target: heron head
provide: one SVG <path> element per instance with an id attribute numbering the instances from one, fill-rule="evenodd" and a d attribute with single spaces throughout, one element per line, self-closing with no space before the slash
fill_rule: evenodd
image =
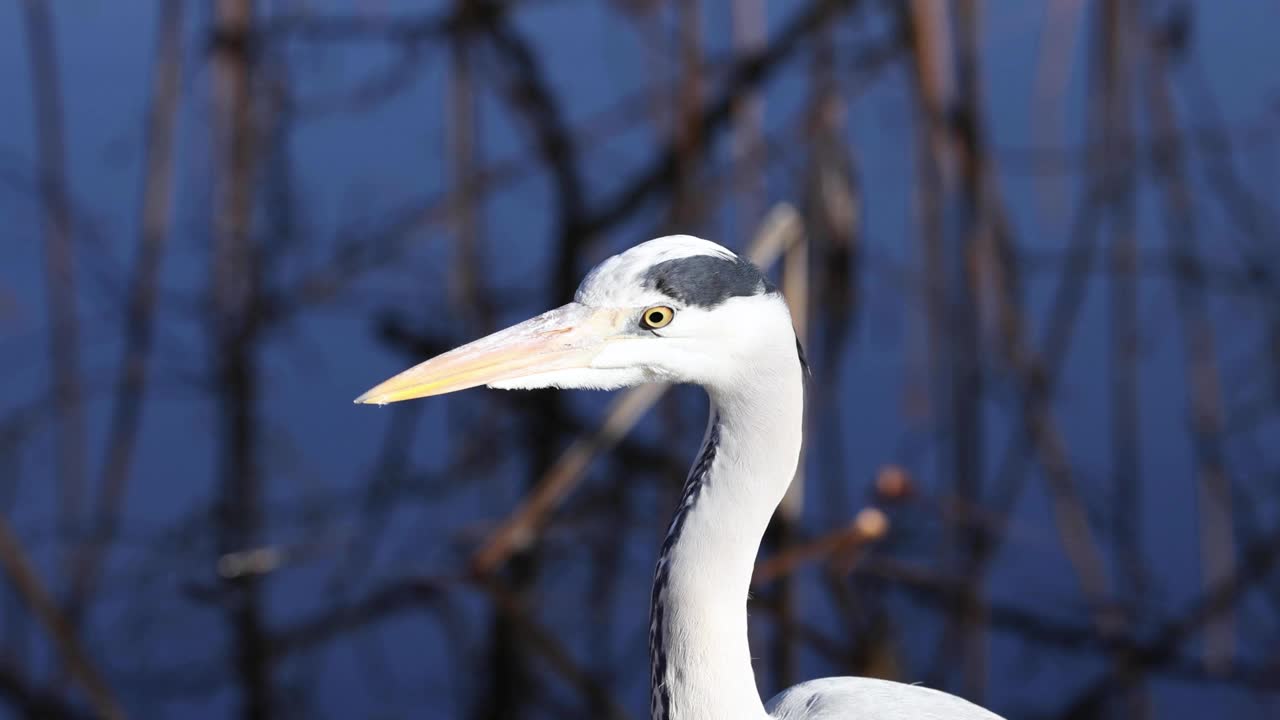
<path id="1" fill-rule="evenodd" d="M 670 236 L 647 241 L 602 262 L 586 276 L 571 303 L 455 349 L 398 374 L 360 396 L 355 402 L 380 404 L 447 393 L 481 385 L 504 389 L 567 388 L 612 389 L 654 381 L 698 384 L 711 388 L 750 381 L 751 372 L 778 358 L 795 357 L 796 347 L 789 311 L 777 290 L 755 266 L 718 244 L 690 236 Z"/>

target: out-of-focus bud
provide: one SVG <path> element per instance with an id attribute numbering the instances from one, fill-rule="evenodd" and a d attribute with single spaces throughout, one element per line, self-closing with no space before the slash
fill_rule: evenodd
<path id="1" fill-rule="evenodd" d="M 907 470 L 898 465 L 884 465 L 878 472 L 875 483 L 877 495 L 884 500 L 893 501 L 905 499 L 913 493 L 913 484 Z"/>
<path id="2" fill-rule="evenodd" d="M 878 508 L 868 507 L 859 511 L 854 520 L 854 526 L 862 540 L 870 542 L 882 539 L 889 532 L 890 522 L 888 516 Z"/>

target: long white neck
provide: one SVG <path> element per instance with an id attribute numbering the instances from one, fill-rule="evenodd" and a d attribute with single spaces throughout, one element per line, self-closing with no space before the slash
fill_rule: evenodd
<path id="1" fill-rule="evenodd" d="M 797 354 L 773 353 L 766 364 L 758 360 L 753 370 L 759 377 L 741 378 L 732 389 L 708 388 L 711 404 L 708 432 L 660 554 L 653 587 L 650 630 L 651 708 L 653 720 L 759 720 L 767 717 L 755 683 L 748 643 L 747 598 L 758 548 L 771 517 L 793 478 L 800 452 L 804 379 Z"/>

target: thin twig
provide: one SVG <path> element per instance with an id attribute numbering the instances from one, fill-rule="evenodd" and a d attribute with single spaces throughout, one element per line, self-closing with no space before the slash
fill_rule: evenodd
<path id="1" fill-rule="evenodd" d="M 149 109 L 145 168 L 137 258 L 126 311 L 124 334 L 126 340 L 116 379 L 114 396 L 91 543 L 84 548 L 73 582 L 70 616 L 76 621 L 90 600 L 101 564 L 116 528 L 120 507 L 132 468 L 146 393 L 147 369 L 154 333 L 153 329 L 160 269 L 170 225 L 173 190 L 173 149 L 180 92 L 183 8 L 182 0 L 165 0 L 160 6 L 157 30 L 157 51 L 153 62 L 152 97 Z"/>
<path id="2" fill-rule="evenodd" d="M 85 491 L 85 424 L 80 376 L 80 345 L 77 306 L 76 261 L 72 235 L 72 212 L 67 184 L 61 86 L 50 5 L 42 0 L 27 0 L 24 5 L 30 59 L 31 83 L 39 157 L 40 195 L 44 212 L 44 254 L 50 325 L 49 361 L 52 372 L 57 429 L 56 442 L 57 494 L 59 505 L 59 527 L 64 534 L 73 535 L 79 522 Z M 71 554 L 67 554 L 68 575 L 75 574 Z"/>
<path id="3" fill-rule="evenodd" d="M 100 717 L 115 720 L 123 720 L 125 713 L 109 686 L 90 660 L 90 656 L 81 646 L 72 626 L 63 615 L 53 597 L 45 588 L 21 543 L 6 518 L 0 517 L 0 562 L 13 585 L 31 612 L 47 631 L 60 657 L 65 663 L 70 674 L 83 688 L 95 711 Z"/>
<path id="4" fill-rule="evenodd" d="M 787 547 L 756 564 L 751 581 L 753 587 L 762 588 L 776 581 L 790 577 L 805 564 L 839 554 L 846 555 L 842 574 L 848 574 L 853 565 L 848 559 L 873 542 L 881 539 L 888 530 L 887 521 L 883 513 L 877 509 L 867 508 L 845 525 L 834 529 L 814 539 Z M 779 621 L 786 622 L 789 618 L 788 614 L 781 611 L 781 606 L 774 605 L 780 616 Z"/>
<path id="5" fill-rule="evenodd" d="M 1141 467 L 1139 383 L 1139 323 L 1137 259 L 1138 247 L 1136 208 L 1137 178 L 1133 145 L 1125 140 L 1133 134 L 1134 114 L 1132 95 L 1133 56 L 1130 51 L 1134 20 L 1131 5 L 1123 0 L 1108 0 L 1097 15 L 1096 48 L 1096 78 L 1101 87 L 1101 127 L 1104 146 L 1109 149 L 1105 172 L 1111 177 L 1112 191 L 1107 203 L 1110 214 L 1110 326 L 1110 403 L 1111 483 L 1114 509 L 1111 524 L 1115 541 L 1114 584 L 1118 594 L 1137 605 L 1145 592 L 1141 545 Z M 1124 678 L 1126 714 L 1136 720 L 1151 716 L 1150 696 L 1140 674 L 1134 673 L 1122 654 L 1116 657 L 1117 673 Z M 1136 623 L 1137 618 L 1119 618 L 1128 626 Z"/>
<path id="6" fill-rule="evenodd" d="M 27 718 L 58 718 L 62 720 L 70 720 L 93 717 L 50 690 L 39 686 L 20 668 L 9 662 L 0 661 L 0 694 L 13 708 L 22 712 Z"/>
<path id="7" fill-rule="evenodd" d="M 259 453 L 257 340 L 260 269 L 251 236 L 257 147 L 252 83 L 253 75 L 249 42 L 255 15 L 253 0 L 218 0 L 215 10 L 213 58 L 213 85 L 218 156 L 217 199 L 213 224 L 214 245 L 211 266 L 212 324 L 220 434 L 217 456 L 219 552 L 223 556 L 256 546 L 262 523 L 260 497 L 263 492 Z M 271 659 L 262 615 L 261 576 L 245 574 L 224 580 L 233 600 L 228 603 L 228 618 L 233 629 L 234 667 L 241 684 L 243 716 L 249 720 L 266 720 L 274 715 Z"/>
<path id="8" fill-rule="evenodd" d="M 1171 148 L 1164 158 L 1160 177 L 1166 206 L 1165 221 L 1170 263 L 1185 270 L 1174 275 L 1175 296 L 1181 322 L 1188 377 L 1187 392 L 1192 415 L 1190 424 L 1197 467 L 1197 508 L 1199 517 L 1202 582 L 1207 590 L 1235 573 L 1235 548 L 1232 488 L 1226 471 L 1226 454 L 1222 446 L 1223 416 L 1219 374 L 1215 354 L 1215 333 L 1207 311 L 1196 248 L 1196 222 L 1183 153 Z M 1204 628 L 1204 658 L 1207 671 L 1226 673 L 1233 659 L 1235 645 L 1234 612 L 1224 611 Z M 1162 133 L 1176 129 L 1177 122 L 1164 52 L 1155 48 L 1148 90 L 1152 119 Z"/>

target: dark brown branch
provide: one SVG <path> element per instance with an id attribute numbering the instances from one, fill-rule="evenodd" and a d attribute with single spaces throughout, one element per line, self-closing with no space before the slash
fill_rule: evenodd
<path id="1" fill-rule="evenodd" d="M 261 273 L 251 235 L 257 150 L 252 83 L 252 55 L 249 40 L 255 12 L 253 0 L 217 0 L 212 64 L 218 165 L 211 284 L 213 341 L 219 422 L 216 469 L 219 484 L 217 510 L 220 555 L 226 555 L 255 546 L 262 522 L 259 498 L 263 492 L 258 453 L 260 431 L 257 421 L 258 370 L 256 362 L 258 330 L 258 285 Z M 245 574 L 226 580 L 230 595 L 228 616 L 232 627 L 235 669 L 243 693 L 241 715 L 248 720 L 266 720 L 274 716 L 271 657 L 261 611 L 260 576 Z"/>
<path id="2" fill-rule="evenodd" d="M 50 316 L 49 354 L 57 427 L 56 443 L 57 493 L 59 505 L 59 524 L 63 533 L 73 534 L 79 523 L 85 491 L 85 425 L 80 374 L 80 347 L 76 281 L 76 260 L 73 242 L 72 211 L 66 176 L 65 137 L 62 109 L 62 93 L 50 6 L 42 0 L 25 0 L 24 5 L 30 62 L 34 115 L 38 146 L 40 197 L 44 213 L 44 255 L 46 278 L 46 295 Z M 68 554 L 67 574 L 73 574 L 71 558 Z"/>
<path id="3" fill-rule="evenodd" d="M 1111 495 L 1114 500 L 1111 525 L 1115 543 L 1114 584 L 1118 596 L 1138 606 L 1145 592 L 1145 569 L 1142 560 L 1140 432 L 1139 367 L 1138 244 L 1136 210 L 1137 177 L 1135 147 L 1125 140 L 1133 135 L 1134 109 L 1132 86 L 1135 66 L 1130 39 L 1136 27 L 1132 4 L 1119 0 L 1108 0 L 1097 15 L 1096 78 L 1100 88 L 1102 138 L 1115 186 L 1107 204 L 1110 220 L 1109 341 L 1111 478 Z M 1116 658 L 1117 673 L 1123 675 L 1125 715 L 1138 720 L 1152 716 L 1149 694 L 1140 674 L 1133 673 L 1122 652 Z M 1137 618 L 1124 618 L 1123 631 L 1131 632 Z"/>
<path id="4" fill-rule="evenodd" d="M 122 720 L 126 714 L 109 686 L 91 662 L 89 655 L 80 644 L 73 628 L 61 612 L 53 597 L 45 587 L 25 550 L 6 519 L 0 517 L 0 564 L 19 595 L 40 624 L 44 626 L 60 658 L 65 664 L 72 678 L 83 687 L 97 715 L 114 720 Z"/>
<path id="5" fill-rule="evenodd" d="M 450 169 L 453 187 L 457 188 L 459 195 L 454 215 L 454 258 L 449 287 L 451 302 L 465 315 L 469 325 L 485 333 L 491 331 L 491 304 L 486 300 L 481 263 L 482 250 L 480 246 L 483 226 L 482 195 L 473 188 L 480 160 L 478 111 L 479 107 L 473 51 L 467 36 L 453 38 L 450 45 L 452 71 L 449 84 L 448 128 L 452 165 Z"/>
<path id="6" fill-rule="evenodd" d="M 305 652 L 316 647 L 322 647 L 336 639 L 352 632 L 409 612 L 438 612 L 443 606 L 449 593 L 457 584 L 446 581 L 410 578 L 373 591 L 359 600 L 298 621 L 273 633 L 269 644 L 272 655 L 278 658 Z"/>
<path id="7" fill-rule="evenodd" d="M 907 28 L 914 59 L 919 144 L 924 152 L 919 160 L 924 219 L 922 239 L 926 268 L 924 294 L 927 307 L 932 383 L 941 421 L 936 423 L 937 444 L 945 450 L 951 482 L 960 503 L 975 504 L 982 495 L 984 452 L 984 389 L 978 318 L 978 279 L 974 273 L 984 256 L 981 251 L 987 219 L 985 186 L 989 182 L 982 138 L 977 60 L 978 30 L 977 10 L 973 3 L 941 4 L 922 1 L 911 3 Z M 987 679 L 981 577 L 976 575 L 972 592 L 953 608 L 944 645 L 953 651 L 938 654 L 939 662 L 964 668 L 965 696 L 980 699 Z M 983 538 L 971 527 L 956 522 L 953 560 L 965 565 L 979 561 Z"/>
<path id="8" fill-rule="evenodd" d="M 87 719 L 92 716 L 84 712 L 50 689 L 37 686 L 21 669 L 6 662 L 0 662 L 0 697 L 26 717 L 44 720 L 66 720 Z"/>
<path id="9" fill-rule="evenodd" d="M 252 36 L 258 44 L 297 38 L 313 42 L 391 42 L 410 45 L 444 40 L 473 28 L 476 18 L 467 8 L 480 3 L 458 3 L 456 10 L 441 14 L 418 17 L 388 16 L 370 13 L 345 16 L 317 14 L 279 15 L 264 23 Z"/>
<path id="10" fill-rule="evenodd" d="M 1207 588 L 1234 574 L 1235 552 L 1235 526 L 1232 489 L 1226 466 L 1227 455 L 1222 443 L 1223 418 L 1221 385 L 1215 351 L 1215 336 L 1198 267 L 1197 224 L 1183 151 L 1171 146 L 1159 168 L 1166 210 L 1163 214 L 1170 264 L 1183 270 L 1174 274 L 1176 304 L 1181 324 L 1188 379 L 1186 389 L 1191 410 L 1190 426 L 1197 469 L 1197 507 L 1199 519 L 1202 583 Z M 1153 121 L 1161 133 L 1176 130 L 1177 121 L 1167 69 L 1168 60 L 1157 45 L 1147 88 Z M 1233 659 L 1235 647 L 1234 613 L 1225 612 L 1205 628 L 1204 651 L 1206 669 L 1225 673 Z"/>

